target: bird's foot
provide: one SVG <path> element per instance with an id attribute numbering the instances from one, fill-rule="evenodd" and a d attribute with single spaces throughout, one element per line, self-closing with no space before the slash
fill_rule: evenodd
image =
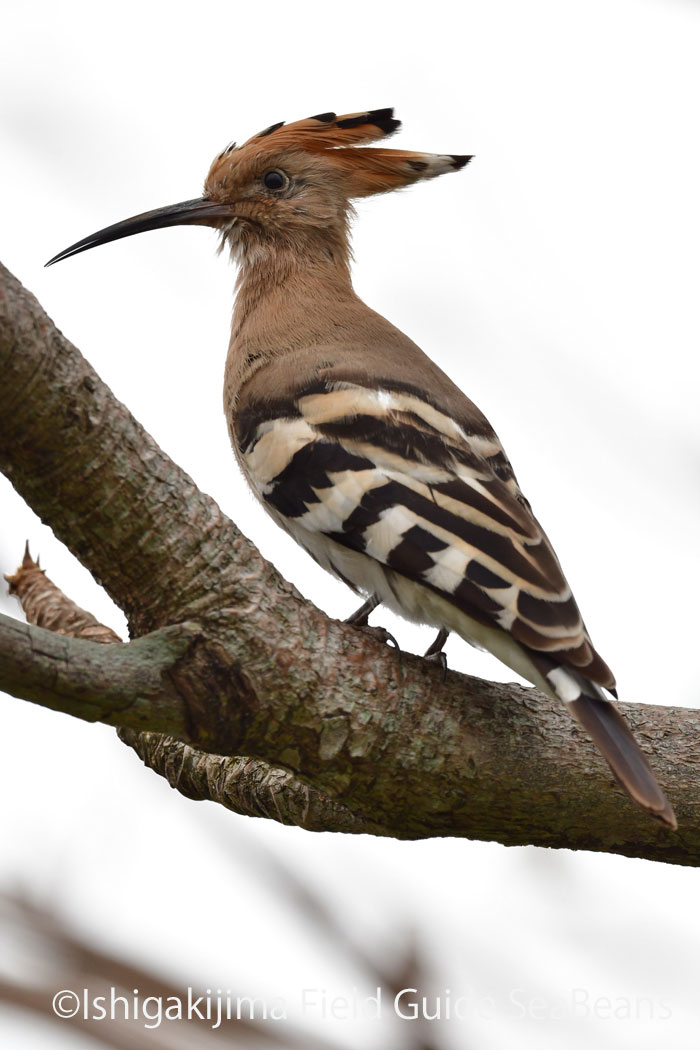
<path id="1" fill-rule="evenodd" d="M 442 669 L 443 675 L 443 682 L 446 678 L 448 666 L 446 656 L 443 650 L 444 645 L 449 635 L 449 631 L 443 628 L 441 628 L 432 644 L 429 647 L 424 654 L 424 659 L 438 663 Z"/>
<path id="2" fill-rule="evenodd" d="M 386 629 L 380 626 L 375 627 L 366 625 L 360 628 L 374 637 L 379 641 L 386 644 L 391 644 L 395 649 L 400 659 L 402 652 L 398 643 L 394 636 Z"/>
<path id="3" fill-rule="evenodd" d="M 373 627 L 368 624 L 368 618 L 372 611 L 381 603 L 381 599 L 377 595 L 372 595 L 363 603 L 364 604 L 343 622 L 361 629 L 369 633 L 379 641 L 387 644 L 391 644 L 396 650 L 400 658 L 401 650 L 395 638 L 389 631 L 382 627 Z"/>

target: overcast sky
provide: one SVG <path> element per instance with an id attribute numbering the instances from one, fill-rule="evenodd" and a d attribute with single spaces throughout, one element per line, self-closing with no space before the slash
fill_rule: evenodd
<path id="1" fill-rule="evenodd" d="M 313 565 L 256 505 L 236 471 L 220 405 L 234 277 L 211 232 L 196 228 L 161 231 L 103 247 L 44 271 L 45 259 L 91 231 L 138 212 L 197 196 L 210 162 L 221 147 L 282 119 L 392 105 L 404 124 L 397 147 L 476 155 L 461 173 L 360 205 L 354 241 L 357 292 L 422 346 L 486 412 L 503 441 L 524 490 L 554 543 L 594 640 L 615 672 L 623 700 L 698 706 L 696 662 L 700 448 L 698 380 L 700 8 L 682 0 L 530 0 L 392 5 L 119 3 L 40 2 L 4 4 L 0 97 L 2 258 L 150 432 L 304 593 L 334 616 L 348 615 L 356 599 Z M 331 979 L 324 954 L 279 932 L 290 930 L 241 869 L 234 884 L 248 902 L 243 914 L 222 908 L 234 877 L 213 843 L 255 835 L 322 881 L 335 908 L 382 945 L 411 923 L 422 931 L 449 987 L 474 985 L 503 1004 L 497 1015 L 445 1032 L 455 1045 L 558 1047 L 564 1031 L 569 1046 L 694 1046 L 697 1016 L 698 873 L 618 858 L 454 842 L 404 844 L 321 836 L 251 822 L 181 799 L 140 766 L 109 731 L 3 698 L 6 751 L 3 762 L 0 883 L 24 882 L 107 943 L 167 965 L 181 981 L 244 979 L 278 988 Z M 124 634 L 123 616 L 1 478 L 0 571 L 15 569 L 27 537 L 51 576 L 76 600 Z M 591 1020 L 569 1033 L 569 1019 L 520 1020 L 507 995 L 523 985 L 550 1001 L 581 985 L 606 997 L 642 995 L 671 1003 L 671 1017 L 647 1022 Z M 513 673 L 453 638 L 446 647 L 451 667 L 510 681 Z M 375 613 L 407 649 L 425 649 L 432 634 Z M 243 928 L 253 944 L 244 973 L 230 946 Z M 25 1028 L 25 1046 L 59 1046 L 52 1032 Z M 192 918 L 195 939 L 167 921 L 174 909 Z M 383 1046 L 398 1037 L 392 1029 L 367 1035 Z M 0 609 L 18 615 L 16 603 L 2 596 Z M 342 990 L 352 978 L 341 971 L 332 978 Z"/>

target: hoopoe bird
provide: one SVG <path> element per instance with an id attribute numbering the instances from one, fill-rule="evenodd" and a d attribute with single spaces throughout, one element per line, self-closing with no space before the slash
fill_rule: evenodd
<path id="1" fill-rule="evenodd" d="M 401 126 L 390 108 L 341 116 L 328 112 L 290 124 L 274 124 L 239 146 L 231 144 L 213 160 L 202 197 L 136 216 L 85 238 L 51 259 L 52 263 L 101 244 L 144 231 L 188 223 L 215 227 L 239 268 L 225 378 L 224 405 L 234 452 L 249 485 L 266 510 L 318 563 L 367 599 L 352 621 L 366 625 L 369 612 L 381 602 L 408 620 L 438 628 L 438 636 L 426 655 L 439 654 L 450 630 L 491 653 L 550 697 L 561 700 L 594 741 L 632 801 L 674 829 L 675 815 L 625 721 L 607 694 L 616 697 L 614 676 L 594 647 L 552 547 L 521 490 L 499 439 L 484 415 L 416 344 L 356 296 L 350 276 L 349 223 L 354 199 L 387 192 L 464 168 L 471 156 L 429 154 L 366 145 L 391 135 Z"/>

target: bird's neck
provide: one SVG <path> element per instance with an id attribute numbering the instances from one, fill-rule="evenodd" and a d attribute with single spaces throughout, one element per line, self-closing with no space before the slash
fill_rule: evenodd
<path id="1" fill-rule="evenodd" d="M 227 366 L 228 401 L 251 374 L 273 358 L 324 341 L 347 309 L 362 307 L 352 288 L 347 240 L 323 230 L 325 236 L 303 242 L 252 242 L 235 255 L 239 268 Z"/>
<path id="2" fill-rule="evenodd" d="M 285 315 L 283 323 L 287 325 L 289 312 L 312 301 L 353 295 L 349 265 L 349 248 L 344 237 L 331 235 L 326 231 L 323 237 L 309 237 L 302 240 L 263 239 L 250 241 L 236 257 L 239 266 L 232 329 L 233 336 L 255 337 L 261 328 L 267 330 L 280 314 Z"/>

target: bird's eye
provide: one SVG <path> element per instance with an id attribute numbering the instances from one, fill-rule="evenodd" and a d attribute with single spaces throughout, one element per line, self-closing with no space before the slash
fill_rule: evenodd
<path id="1" fill-rule="evenodd" d="M 289 184 L 289 179 L 287 175 L 277 169 L 267 171 L 263 177 L 263 182 L 266 188 L 273 191 L 279 191 L 286 188 Z"/>

